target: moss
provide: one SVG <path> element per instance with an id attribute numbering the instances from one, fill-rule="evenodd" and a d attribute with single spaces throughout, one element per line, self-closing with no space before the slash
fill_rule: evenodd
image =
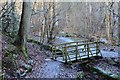
<path id="1" fill-rule="evenodd" d="M 81 71 L 78 73 L 77 80 L 80 80 L 84 78 L 85 77 L 85 73 L 82 71 Z"/>
<path id="2" fill-rule="evenodd" d="M 4 77 L 4 73 L 0 73 L 0 80 L 5 80 L 3 79 Z"/>
<path id="3" fill-rule="evenodd" d="M 31 39 L 27 39 L 27 42 L 30 42 L 41 45 L 43 44 L 38 41 Z"/>
<path id="4" fill-rule="evenodd" d="M 52 50 L 52 46 L 43 44 L 38 41 L 32 39 L 28 39 L 27 42 L 31 42 L 39 45 L 43 48 L 47 50 L 53 51 Z"/>
<path id="5" fill-rule="evenodd" d="M 102 75 L 108 79 L 116 80 L 120 80 L 120 77 L 116 76 L 112 76 L 108 74 L 103 73 L 102 71 L 92 66 L 88 65 L 86 66 L 89 68 L 90 68 L 92 72 L 97 72 Z"/>
<path id="6" fill-rule="evenodd" d="M 22 51 L 25 58 L 29 58 L 28 57 L 27 49 L 23 46 L 21 46 Z"/>
<path id="7" fill-rule="evenodd" d="M 114 79 L 119 80 L 120 80 L 120 77 L 118 76 L 114 76 Z"/>

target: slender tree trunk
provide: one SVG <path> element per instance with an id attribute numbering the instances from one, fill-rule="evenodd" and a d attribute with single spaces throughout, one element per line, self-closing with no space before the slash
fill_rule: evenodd
<path id="1" fill-rule="evenodd" d="M 120 0 L 118 3 L 118 17 L 119 15 L 118 22 L 118 43 L 120 47 Z"/>
<path id="2" fill-rule="evenodd" d="M 53 38 L 53 30 L 54 32 L 56 18 L 55 17 L 55 5 L 54 0 L 53 0 L 52 5 L 52 23 L 50 33 L 50 38 L 51 42 Z"/>
<path id="3" fill-rule="evenodd" d="M 50 2 L 50 6 L 52 6 L 50 12 L 50 16 L 52 19 L 52 21 L 50 21 L 49 30 L 48 44 L 49 43 L 51 43 L 53 39 L 53 33 L 55 25 L 56 18 L 55 17 L 55 5 L 54 0 L 52 1 L 54 2 Z"/>
<path id="4" fill-rule="evenodd" d="M 106 2 L 107 7 L 106 8 L 106 25 L 107 37 L 108 43 L 107 43 L 109 48 L 110 45 L 110 39 L 111 41 L 110 34 L 110 18 L 109 5 L 108 7 L 109 3 L 110 2 Z"/>
<path id="5" fill-rule="evenodd" d="M 44 15 L 44 22 L 42 28 L 42 34 L 41 32 L 42 36 L 41 34 L 42 37 L 41 42 L 44 43 L 45 41 L 45 37 L 46 33 L 45 35 L 46 31 L 45 28 L 48 28 L 46 27 L 47 25 L 47 16 L 45 10 L 46 9 L 44 0 L 43 0 L 42 5 L 43 5 Z"/>
<path id="6" fill-rule="evenodd" d="M 27 39 L 27 38 L 29 31 L 30 26 L 30 22 L 32 11 L 32 2 L 23 2 L 23 6 L 21 18 L 20 25 L 19 29 L 18 36 L 19 45 L 21 49 L 23 52 L 24 54 L 24 52 L 26 49 L 25 50 Z M 27 57 L 27 55 L 24 56 Z"/>
<path id="7" fill-rule="evenodd" d="M 120 0 L 118 3 L 118 17 L 119 15 L 118 22 L 118 43 L 119 47 L 118 52 L 118 61 L 120 65 Z"/>

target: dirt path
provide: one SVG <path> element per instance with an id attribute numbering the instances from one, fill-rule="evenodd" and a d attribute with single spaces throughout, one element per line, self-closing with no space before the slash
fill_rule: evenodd
<path id="1" fill-rule="evenodd" d="M 76 78 L 76 73 L 75 75 L 76 71 L 77 70 L 73 70 L 72 68 L 69 67 L 71 66 L 66 66 L 65 64 L 55 61 L 54 61 L 50 59 L 46 59 L 46 62 L 45 63 L 42 67 L 39 74 L 40 74 L 39 77 L 44 78 Z"/>
<path id="2" fill-rule="evenodd" d="M 41 73 L 40 77 L 43 78 L 57 78 L 58 76 L 59 71 L 60 73 L 60 65 L 62 64 L 54 61 L 49 60 L 51 61 L 48 61 L 43 65 L 41 70 L 40 71 L 40 75 Z"/>

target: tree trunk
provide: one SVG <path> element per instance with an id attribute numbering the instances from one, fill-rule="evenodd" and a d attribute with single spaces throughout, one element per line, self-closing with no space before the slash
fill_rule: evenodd
<path id="1" fill-rule="evenodd" d="M 119 15 L 118 22 L 118 43 L 120 47 L 120 0 L 118 3 L 118 17 Z"/>
<path id="2" fill-rule="evenodd" d="M 118 61 L 120 65 L 120 0 L 118 3 L 118 17 L 119 15 L 118 22 L 118 43 L 119 47 L 118 52 Z"/>
<path id="3" fill-rule="evenodd" d="M 30 26 L 30 22 L 32 11 L 32 2 L 23 2 L 23 6 L 21 18 L 19 30 L 18 34 L 18 38 L 19 44 L 18 44 L 23 52 L 24 54 L 24 52 L 26 49 L 25 50 L 27 39 L 27 38 L 29 31 Z M 27 57 L 27 55 L 24 56 Z"/>
<path id="4" fill-rule="evenodd" d="M 54 0 L 52 1 L 54 2 L 50 2 L 50 6 L 52 6 L 50 12 L 50 16 L 52 19 L 50 22 L 49 28 L 49 32 L 48 43 L 52 43 L 53 37 L 53 33 L 55 25 L 56 18 L 55 15 L 55 7 Z"/>
<path id="5" fill-rule="evenodd" d="M 107 42 L 109 48 L 110 45 L 110 39 L 111 41 L 110 34 L 110 17 L 109 6 L 109 2 L 106 2 L 107 7 L 106 8 L 106 26 L 107 36 L 108 44 Z"/>
<path id="6" fill-rule="evenodd" d="M 43 43 L 44 45 L 45 39 L 45 34 L 46 36 L 45 32 L 46 32 L 45 28 L 47 28 L 47 13 L 45 11 L 46 8 L 44 0 L 43 0 L 42 5 L 43 5 L 44 15 L 44 21 L 41 32 L 42 40 L 41 38 L 41 43 Z"/>

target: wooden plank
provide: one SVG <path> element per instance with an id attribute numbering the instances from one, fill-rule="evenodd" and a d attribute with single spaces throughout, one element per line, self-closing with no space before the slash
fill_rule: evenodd
<path id="1" fill-rule="evenodd" d="M 67 44 L 66 45 L 68 44 L 79 43 L 83 42 L 81 41 L 77 41 L 75 42 L 70 42 L 59 44 L 53 44 L 53 46 L 59 46 Z M 99 42 L 95 41 L 97 42 L 92 42 L 82 43 L 85 44 L 91 44 L 98 43 L 102 43 L 104 42 Z M 79 47 L 79 44 L 78 45 Z M 82 44 L 80 44 L 80 45 L 81 45 Z"/>
<path id="2" fill-rule="evenodd" d="M 58 46 L 63 45 L 67 44 L 65 45 L 69 44 L 78 43 L 85 42 L 89 41 L 86 39 L 84 40 L 82 40 L 73 42 L 69 42 L 58 44 L 53 44 L 53 46 Z"/>

